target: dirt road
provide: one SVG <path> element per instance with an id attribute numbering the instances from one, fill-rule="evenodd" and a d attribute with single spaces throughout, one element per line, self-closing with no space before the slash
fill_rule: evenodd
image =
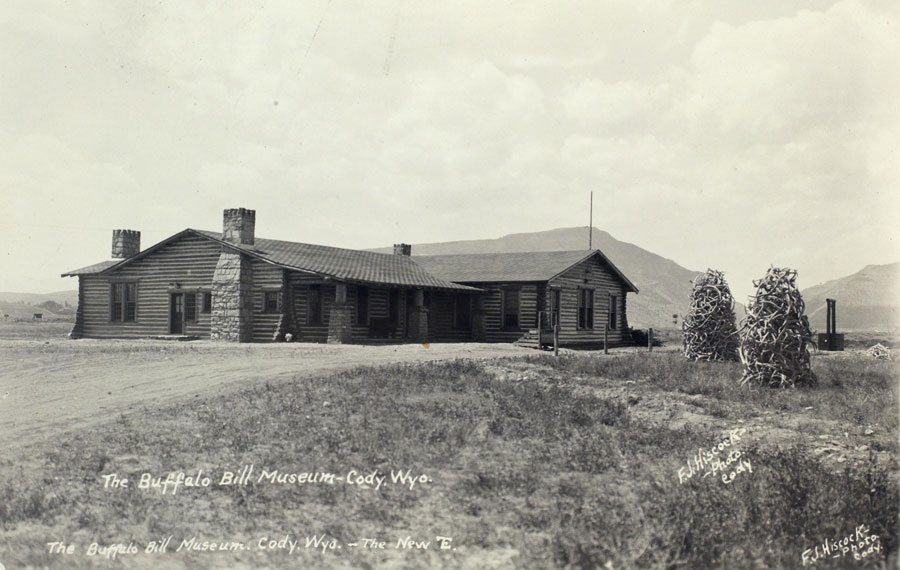
<path id="1" fill-rule="evenodd" d="M 464 358 L 488 358 L 535 353 L 530 350 L 508 345 L 466 343 L 450 344 L 373 346 L 304 344 L 253 344 L 229 345 L 207 342 L 54 340 L 0 340 L 0 448 L 8 451 L 55 437 L 66 431 L 91 425 L 138 409 L 145 405 L 155 405 L 197 394 L 232 390 L 255 382 L 301 380 L 323 373 L 365 365 Z"/>

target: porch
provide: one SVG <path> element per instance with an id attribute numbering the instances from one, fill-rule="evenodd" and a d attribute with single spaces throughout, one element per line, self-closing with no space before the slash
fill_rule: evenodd
<path id="1" fill-rule="evenodd" d="M 342 282 L 308 275 L 292 273 L 286 276 L 282 302 L 282 321 L 276 334 L 276 340 L 284 340 L 287 333 L 295 341 L 337 344 L 382 344 L 419 342 L 470 341 L 475 339 L 475 295 L 467 292 L 463 293 L 411 287 Z"/>

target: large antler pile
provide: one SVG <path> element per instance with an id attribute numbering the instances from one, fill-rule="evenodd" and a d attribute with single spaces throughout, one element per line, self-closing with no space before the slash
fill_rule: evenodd
<path id="1" fill-rule="evenodd" d="M 796 270 L 773 267 L 769 269 L 763 279 L 754 281 L 757 292 L 747 307 L 747 316 L 743 323 L 740 356 L 744 369 L 742 384 L 752 381 L 776 387 L 792 387 L 798 385 L 814 386 L 818 382 L 810 367 L 810 360 L 807 346 L 813 339 L 807 318 L 804 314 L 804 303 L 796 284 Z"/>
<path id="2" fill-rule="evenodd" d="M 706 273 L 699 275 L 694 281 L 689 310 L 683 321 L 683 338 L 684 354 L 688 359 L 710 361 L 738 360 L 738 336 L 735 320 L 733 297 L 722 272 L 707 268 Z"/>

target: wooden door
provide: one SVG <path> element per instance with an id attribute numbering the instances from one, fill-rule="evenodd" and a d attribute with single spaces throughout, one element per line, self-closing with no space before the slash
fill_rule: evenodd
<path id="1" fill-rule="evenodd" d="M 558 325 L 560 321 L 561 293 L 560 289 L 556 288 L 550 289 L 550 326 Z"/>
<path id="2" fill-rule="evenodd" d="M 172 293 L 170 301 L 170 334 L 183 334 L 184 328 L 184 295 L 181 293 Z"/>

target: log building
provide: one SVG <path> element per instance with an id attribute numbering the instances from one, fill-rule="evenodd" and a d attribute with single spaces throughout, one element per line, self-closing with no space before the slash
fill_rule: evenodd
<path id="1" fill-rule="evenodd" d="M 78 277 L 78 308 L 71 338 L 105 338 L 190 337 L 237 342 L 285 341 L 343 343 L 390 342 L 514 342 L 547 344 L 554 324 L 559 326 L 560 345 L 588 345 L 601 343 L 606 333 L 611 344 L 629 344 L 625 296 L 638 290 L 599 250 L 430 256 L 412 256 L 410 245 L 396 244 L 393 255 L 325 246 L 255 238 L 255 211 L 242 208 L 224 210 L 222 232 L 186 229 L 142 251 L 139 231 L 113 230 L 112 259 L 62 274 Z"/>

